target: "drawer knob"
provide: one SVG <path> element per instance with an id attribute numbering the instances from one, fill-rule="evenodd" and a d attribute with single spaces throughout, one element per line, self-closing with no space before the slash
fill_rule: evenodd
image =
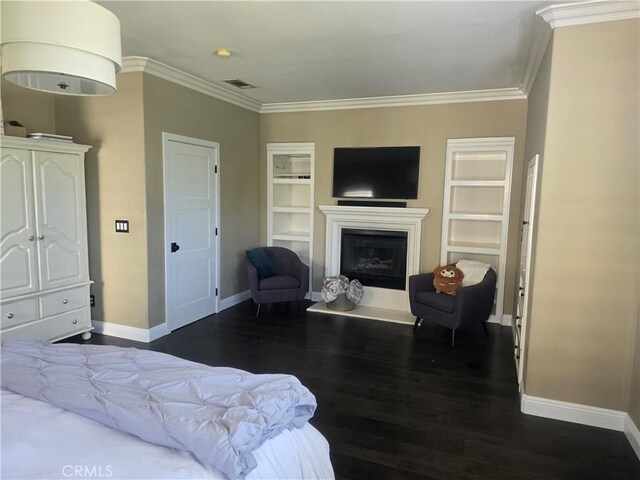
<path id="1" fill-rule="evenodd" d="M 75 318 L 72 322 L 74 325 L 78 323 L 78 320 L 76 319 Z"/>
<path id="2" fill-rule="evenodd" d="M 12 319 L 14 316 L 15 315 L 11 312 L 6 315 L 8 319 Z"/>
<path id="3" fill-rule="evenodd" d="M 68 304 L 68 299 L 65 298 L 62 303 L 64 304 Z"/>

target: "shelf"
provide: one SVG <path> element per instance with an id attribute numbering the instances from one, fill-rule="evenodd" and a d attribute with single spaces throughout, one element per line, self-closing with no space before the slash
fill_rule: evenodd
<path id="1" fill-rule="evenodd" d="M 486 254 L 492 254 L 499 255 L 501 250 L 499 243 L 467 242 L 450 242 L 446 247 L 449 251 L 460 252 L 464 252 Z"/>
<path id="2" fill-rule="evenodd" d="M 286 178 L 278 177 L 272 179 L 273 184 L 285 184 L 292 185 L 296 184 L 305 185 L 311 185 L 311 179 L 309 178 Z"/>
<path id="3" fill-rule="evenodd" d="M 489 214 L 467 213 L 449 213 L 449 220 L 462 220 L 485 221 L 502 222 L 504 216 L 497 214 Z"/>
<path id="4" fill-rule="evenodd" d="M 466 180 L 451 180 L 450 183 L 451 186 L 472 187 L 504 187 L 507 182 L 504 180 L 486 180 L 482 181 Z"/>
<path id="5" fill-rule="evenodd" d="M 292 213 L 307 214 L 311 214 L 311 208 L 308 206 L 274 206 L 272 210 L 275 213 Z"/>
<path id="6" fill-rule="evenodd" d="M 295 232 L 280 232 L 272 234 L 272 240 L 284 240 L 304 242 L 311 242 L 311 239 L 308 232 Z"/>

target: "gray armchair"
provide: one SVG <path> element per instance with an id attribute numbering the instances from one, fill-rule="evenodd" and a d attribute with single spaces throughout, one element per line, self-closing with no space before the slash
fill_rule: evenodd
<path id="1" fill-rule="evenodd" d="M 249 259 L 249 252 L 247 252 L 246 267 L 249 285 L 253 301 L 257 304 L 256 316 L 259 315 L 261 303 L 271 303 L 296 301 L 300 312 L 302 308 L 300 301 L 304 299 L 309 287 L 309 267 L 302 262 L 296 253 L 285 247 L 262 247 L 266 257 L 268 275 L 264 275 L 264 269 L 259 269 L 262 265 L 257 266 Z"/>
<path id="2" fill-rule="evenodd" d="M 481 282 L 475 285 L 459 288 L 455 296 L 442 293 L 436 293 L 433 284 L 433 273 L 428 273 L 410 276 L 409 281 L 409 290 L 411 313 L 417 317 L 413 328 L 415 333 L 424 320 L 432 322 L 452 330 L 452 347 L 455 343 L 455 333 L 457 329 L 468 325 L 480 323 L 486 334 L 487 328 L 485 323 L 491 314 L 495 295 L 496 277 L 495 271 L 490 268 Z"/>

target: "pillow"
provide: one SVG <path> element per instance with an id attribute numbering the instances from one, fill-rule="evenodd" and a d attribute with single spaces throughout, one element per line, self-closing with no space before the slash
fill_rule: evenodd
<path id="1" fill-rule="evenodd" d="M 257 269 L 259 278 L 263 279 L 275 276 L 278 274 L 268 255 L 264 248 L 253 248 L 255 249 L 245 251 L 250 261 Z"/>
<path id="2" fill-rule="evenodd" d="M 483 280 L 486 273 L 491 267 L 490 265 L 482 262 L 467 260 L 459 260 L 455 266 L 462 271 L 464 275 L 462 282 L 463 287 L 474 285 L 479 283 Z"/>

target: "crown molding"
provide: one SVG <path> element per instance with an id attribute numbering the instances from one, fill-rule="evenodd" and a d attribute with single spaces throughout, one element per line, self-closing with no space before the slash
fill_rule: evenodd
<path id="1" fill-rule="evenodd" d="M 123 67 L 120 73 L 141 72 L 147 73 L 174 83 L 210 96 L 255 112 L 259 112 L 261 105 L 260 103 L 242 95 L 227 90 L 219 86 L 149 58 L 133 56 L 123 58 Z"/>
<path id="2" fill-rule="evenodd" d="M 533 85 L 544 56 L 552 36 L 552 29 L 547 22 L 543 20 L 540 16 L 536 16 L 534 21 L 532 37 L 524 67 L 520 84 L 520 88 L 527 97 L 529 94 Z"/>
<path id="3" fill-rule="evenodd" d="M 487 101 L 526 99 L 526 96 L 520 88 L 505 88 L 499 89 L 438 93 L 394 96 L 374 97 L 320 101 L 273 103 L 263 104 L 260 113 L 280 113 L 334 110 L 372 108 L 408 106 Z"/>
<path id="4" fill-rule="evenodd" d="M 588 24 L 637 18 L 640 18 L 640 2 L 637 0 L 592 0 L 590 1 L 578 2 L 555 5 L 537 11 L 535 14 L 541 17 L 553 28 Z"/>

